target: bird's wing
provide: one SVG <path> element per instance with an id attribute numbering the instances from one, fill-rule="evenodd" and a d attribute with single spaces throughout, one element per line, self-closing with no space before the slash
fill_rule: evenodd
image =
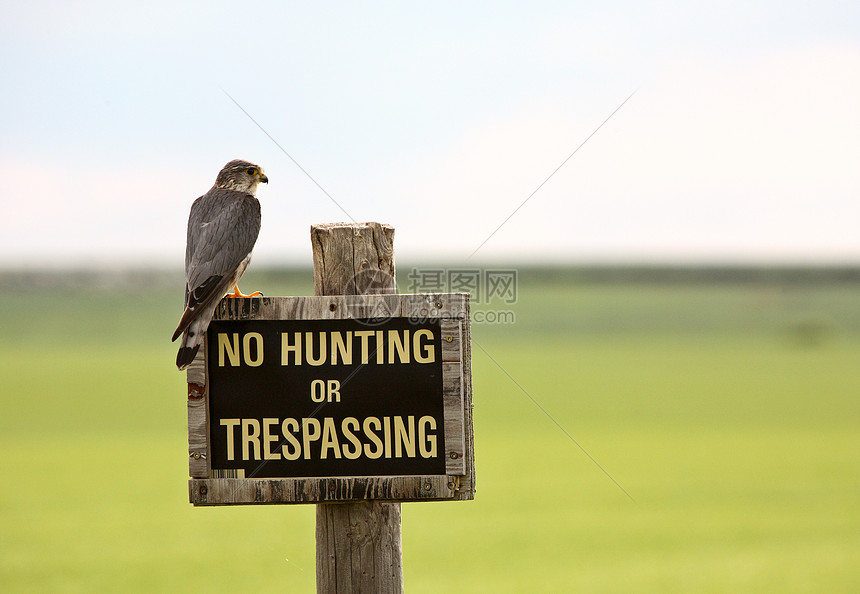
<path id="1" fill-rule="evenodd" d="M 207 194 L 196 200 L 192 206 L 188 224 L 186 256 L 186 297 L 185 310 L 174 337 L 178 337 L 205 307 L 201 307 L 223 296 L 237 269 L 252 251 L 260 230 L 260 205 L 256 198 L 248 194 L 213 187 Z"/>

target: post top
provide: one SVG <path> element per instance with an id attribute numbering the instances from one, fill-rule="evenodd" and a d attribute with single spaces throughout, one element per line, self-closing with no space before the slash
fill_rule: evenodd
<path id="1" fill-rule="evenodd" d="M 364 228 L 376 226 L 388 229 L 393 229 L 392 225 L 386 223 L 372 222 L 331 222 L 327 223 L 318 223 L 310 225 L 312 230 L 317 229 L 323 230 L 341 228 Z"/>

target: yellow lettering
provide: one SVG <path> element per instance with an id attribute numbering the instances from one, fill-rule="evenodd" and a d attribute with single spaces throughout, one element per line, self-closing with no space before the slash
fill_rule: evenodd
<path id="1" fill-rule="evenodd" d="M 436 431 L 436 421 L 434 417 L 430 416 L 423 416 L 418 420 L 419 446 L 420 455 L 424 458 L 432 458 L 437 456 L 437 438 L 435 434 L 428 434 L 428 428 L 432 431 Z"/>
<path id="2" fill-rule="evenodd" d="M 247 366 L 256 367 L 262 364 L 263 360 L 263 340 L 262 335 L 256 332 L 248 332 L 243 338 L 244 359 Z M 256 359 L 250 359 L 250 345 L 252 338 L 256 344 Z"/>
<path id="3" fill-rule="evenodd" d="M 319 347 L 319 354 L 318 359 L 314 357 L 313 337 L 315 333 L 311 332 L 306 332 L 305 335 L 306 347 L 307 345 L 306 354 L 307 360 L 310 365 L 319 366 L 326 362 L 327 346 L 326 334 L 322 332 L 318 333 L 320 346 Z"/>
<path id="4" fill-rule="evenodd" d="M 325 417 L 323 420 L 323 434 L 320 459 L 327 459 L 327 453 L 329 449 L 333 450 L 335 458 L 340 459 L 341 455 L 340 446 L 337 437 L 337 432 L 335 426 L 334 419 L 331 417 Z"/>
<path id="5" fill-rule="evenodd" d="M 221 419 L 220 424 L 227 428 L 226 436 L 227 440 L 227 460 L 234 460 L 235 453 L 234 450 L 235 445 L 234 440 L 234 428 L 239 425 L 241 419 L 235 418 L 233 419 Z"/>
<path id="6" fill-rule="evenodd" d="M 301 365 L 302 359 L 302 348 L 301 333 L 297 332 L 293 332 L 294 343 L 290 345 L 288 333 L 284 332 L 282 335 L 282 359 L 281 364 L 285 366 L 289 365 L 288 354 L 292 353 L 294 357 L 294 365 Z"/>
<path id="7" fill-rule="evenodd" d="M 311 455 L 310 450 L 310 442 L 313 441 L 319 440 L 321 433 L 321 428 L 320 423 L 317 419 L 311 418 L 302 418 L 303 447 L 304 459 L 310 459 Z M 313 428 L 313 432 L 309 431 L 312 426 Z"/>
<path id="8" fill-rule="evenodd" d="M 327 380 L 327 397 L 329 402 L 340 402 L 340 387 L 341 385 L 339 380 Z"/>
<path id="9" fill-rule="evenodd" d="M 250 460 L 250 447 L 253 447 L 254 453 L 254 460 L 260 460 L 260 422 L 256 419 L 242 419 L 242 452 L 243 460 Z"/>
<path id="10" fill-rule="evenodd" d="M 407 416 L 408 427 L 405 425 L 401 416 L 394 417 L 395 449 L 395 457 L 400 458 L 403 454 L 403 446 L 406 451 L 406 456 L 411 458 L 415 457 L 415 420 L 413 415 Z"/>
<path id="11" fill-rule="evenodd" d="M 433 335 L 431 331 L 427 329 L 419 329 L 413 333 L 413 349 L 415 361 L 418 363 L 433 363 L 435 360 L 435 349 L 433 343 Z M 422 345 L 421 340 L 422 337 L 427 337 L 430 342 Z"/>
<path id="12" fill-rule="evenodd" d="M 375 331 L 369 330 L 364 330 L 360 331 L 357 331 L 353 334 L 357 337 L 361 339 L 361 364 L 367 364 L 369 360 L 369 347 L 368 345 L 369 337 L 373 335 Z"/>
<path id="13" fill-rule="evenodd" d="M 354 446 L 352 450 L 346 443 L 343 447 L 343 455 L 348 459 L 353 460 L 359 458 L 362 452 L 362 445 L 360 441 L 353 432 L 359 429 L 360 427 L 359 421 L 354 417 L 345 417 L 342 422 L 342 431 L 345 438 Z"/>
<path id="14" fill-rule="evenodd" d="M 364 419 L 363 428 L 365 434 L 373 443 L 376 447 L 373 450 L 369 444 L 364 444 L 364 455 L 371 459 L 376 459 L 382 456 L 383 452 L 383 444 L 376 433 L 375 434 L 371 428 L 373 425 L 378 432 L 382 425 L 378 417 L 368 417 Z"/>
<path id="15" fill-rule="evenodd" d="M 311 390 L 311 400 L 316 403 L 324 402 L 325 398 L 325 381 L 321 379 L 315 379 L 317 380 L 312 380 L 310 388 Z"/>
<path id="16" fill-rule="evenodd" d="M 395 349 L 399 357 L 401 363 L 410 363 L 408 344 L 409 346 L 409 330 L 404 330 L 402 337 L 399 331 L 393 330 L 388 330 L 388 364 L 395 364 Z"/>
<path id="17" fill-rule="evenodd" d="M 381 364 L 384 363 L 383 343 L 384 339 L 383 340 L 384 332 L 381 330 L 376 330 L 376 350 L 375 355 L 377 364 Z"/>
<path id="18" fill-rule="evenodd" d="M 226 457 L 230 462 L 236 459 L 238 446 L 237 439 L 241 441 L 241 459 L 245 461 L 254 460 L 310 460 L 316 452 L 312 453 L 311 448 L 315 441 L 319 444 L 318 459 L 356 460 L 363 457 L 374 460 L 381 458 L 434 458 L 438 456 L 437 419 L 429 415 L 418 418 L 409 416 L 369 416 L 362 420 L 351 416 L 339 421 L 335 417 L 311 418 L 261 418 L 234 418 L 220 419 L 220 425 L 226 430 Z M 284 439 L 279 443 L 278 428 Z M 237 438 L 236 432 L 237 426 L 241 433 Z"/>
<path id="19" fill-rule="evenodd" d="M 285 460 L 297 460 L 301 454 L 301 447 L 299 442 L 293 434 L 299 430 L 299 424 L 297 420 L 293 418 L 285 418 L 282 423 L 282 433 L 288 444 L 282 446 L 282 454 Z M 288 445 L 290 448 L 288 451 Z"/>
<path id="20" fill-rule="evenodd" d="M 262 423 L 263 433 L 263 459 L 267 460 L 280 459 L 281 457 L 279 453 L 271 451 L 271 444 L 277 441 L 277 435 L 271 434 L 270 426 L 278 424 L 278 418 L 264 418 Z"/>
<path id="21" fill-rule="evenodd" d="M 352 365 L 352 331 L 346 331 L 346 341 L 340 331 L 331 333 L 331 365 L 336 365 L 339 353 L 343 365 Z"/>
<path id="22" fill-rule="evenodd" d="M 232 343 L 226 333 L 218 333 L 218 362 L 219 367 L 223 367 L 225 364 L 225 353 L 229 360 L 229 364 L 234 367 L 240 365 L 239 356 L 239 352 L 238 333 L 232 333 Z"/>
<path id="23" fill-rule="evenodd" d="M 391 458 L 392 453 L 391 448 L 391 418 L 386 415 L 383 419 L 383 430 L 385 445 L 385 458 Z"/>

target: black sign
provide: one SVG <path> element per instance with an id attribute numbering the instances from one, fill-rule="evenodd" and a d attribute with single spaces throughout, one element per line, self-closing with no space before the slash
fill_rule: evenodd
<path id="1" fill-rule="evenodd" d="M 212 321 L 208 330 L 207 355 L 211 467 L 213 477 L 266 478 L 351 476 L 424 475 L 445 474 L 445 453 L 442 379 L 441 331 L 438 319 L 417 323 L 406 318 L 381 319 Z"/>

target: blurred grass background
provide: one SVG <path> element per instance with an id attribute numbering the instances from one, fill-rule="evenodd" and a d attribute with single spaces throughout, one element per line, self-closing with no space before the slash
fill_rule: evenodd
<path id="1" fill-rule="evenodd" d="M 516 304 L 479 304 L 476 309 L 513 311 L 515 324 L 475 324 L 473 355 L 477 481 L 475 502 L 403 504 L 404 576 L 408 592 L 435 592 L 455 588 L 476 592 L 855 592 L 860 580 L 860 271 L 852 268 L 520 268 Z M 0 273 L 0 474 L 0 591 L 314 591 L 314 506 L 194 508 L 187 503 L 185 376 L 173 367 L 176 345 L 168 341 L 181 311 L 181 276 L 154 271 L 64 274 Z M 312 271 L 257 270 L 252 266 L 241 287 L 271 295 L 312 295 Z M 630 493 L 632 501 L 497 367 L 501 366 Z"/>

